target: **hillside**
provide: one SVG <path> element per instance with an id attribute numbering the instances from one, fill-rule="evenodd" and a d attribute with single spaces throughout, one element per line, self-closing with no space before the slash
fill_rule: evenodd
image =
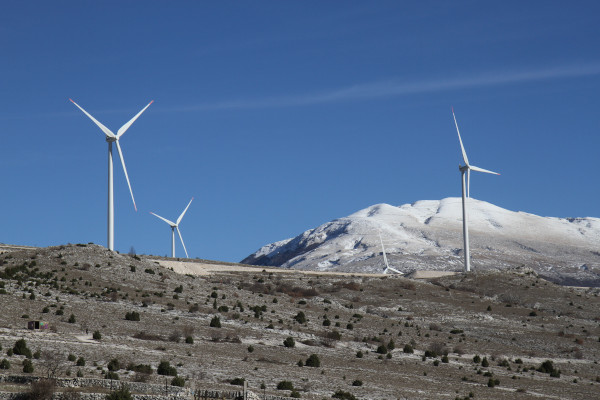
<path id="1" fill-rule="evenodd" d="M 347 217 L 337 219 L 305 232 L 293 238 L 266 245 L 241 262 L 249 264 L 324 271 L 369 272 L 382 272 L 384 267 L 379 232 L 383 238 L 390 265 L 403 272 L 425 269 L 450 270 L 459 271 L 463 268 L 462 253 L 462 211 L 460 198 L 448 198 L 438 201 L 422 201 L 397 207 L 384 204 L 375 205 L 359 211 Z M 600 218 L 562 218 L 542 217 L 522 212 L 514 212 L 471 198 L 469 202 L 469 227 L 473 268 L 482 270 L 499 269 L 526 265 L 545 277 L 561 283 L 600 287 Z"/>
<path id="2" fill-rule="evenodd" d="M 72 245 L 38 249 L 16 250 L 0 255 L 0 303 L 0 346 L 10 369 L 0 369 L 0 378 L 17 375 L 46 376 L 54 365 L 58 377 L 117 378 L 122 382 L 145 382 L 168 386 L 172 378 L 156 374 L 159 364 L 167 360 L 190 389 L 225 390 L 241 389 L 229 383 L 236 378 L 246 379 L 252 392 L 262 396 L 291 396 L 292 390 L 277 390 L 282 381 L 289 381 L 303 399 L 331 398 L 337 392 L 341 398 L 378 399 L 450 399 L 472 395 L 477 399 L 587 399 L 600 397 L 599 290 L 566 288 L 544 280 L 528 269 L 511 269 L 504 272 L 488 271 L 450 276 L 427 282 L 395 276 L 359 276 L 262 270 L 252 267 L 212 264 L 210 270 L 203 270 L 207 264 L 181 260 L 167 260 L 187 265 L 188 275 L 178 274 L 157 264 L 166 260 L 114 253 L 95 245 Z M 24 355 L 7 355 L 21 337 L 33 354 L 34 373 L 23 373 Z M 28 391 L 28 385 L 0 381 L 0 392 Z M 28 319 L 49 322 L 48 331 L 25 330 Z M 537 370 L 547 359 L 561 373 L 558 378 Z M 76 388 L 75 392 L 108 392 L 100 387 Z M 313 353 L 318 357 L 320 366 L 305 365 Z M 125 318 L 137 312 L 140 321 Z M 218 316 L 220 327 L 209 326 Z M 95 341 L 92 336 L 97 330 L 102 338 Z"/>

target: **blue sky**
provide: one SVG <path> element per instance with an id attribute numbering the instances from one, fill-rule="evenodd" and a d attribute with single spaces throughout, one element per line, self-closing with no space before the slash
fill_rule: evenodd
<path id="1" fill-rule="evenodd" d="M 471 196 L 511 210 L 560 217 L 600 217 L 598 174 L 600 167 L 600 28 L 597 22 L 600 6 L 595 0 L 570 4 L 560 1 L 437 1 L 403 2 L 310 1 L 214 2 L 185 1 L 35 1 L 5 3 L 0 16 L 2 175 L 0 242 L 38 246 L 93 242 L 106 245 L 107 146 L 101 131 L 67 99 L 72 98 L 114 132 L 151 100 L 156 100 L 120 140 L 139 211 L 134 211 L 120 162 L 115 158 L 115 249 L 163 255 L 170 253 L 170 228 L 147 212 L 152 211 L 174 221 L 192 196 L 196 197 L 180 226 L 190 256 L 237 262 L 264 244 L 296 235 L 305 230 L 377 203 L 399 205 L 420 200 L 460 196 L 460 150 L 451 114 L 453 105 L 471 163 L 503 174 L 499 176 L 472 174 Z"/>

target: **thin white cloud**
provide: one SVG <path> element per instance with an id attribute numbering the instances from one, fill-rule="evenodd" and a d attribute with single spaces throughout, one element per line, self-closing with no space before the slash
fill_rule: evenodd
<path id="1" fill-rule="evenodd" d="M 397 79 L 363 84 L 316 93 L 233 100 L 211 103 L 205 103 L 173 109 L 173 111 L 187 111 L 265 108 L 299 106 L 339 102 L 423 93 L 427 93 L 469 88 L 492 86 L 523 82 L 530 82 L 565 78 L 590 76 L 600 74 L 600 64 L 589 64 L 585 65 L 566 66 L 524 71 L 503 71 L 489 72 L 473 76 L 423 81 L 405 82 Z"/>

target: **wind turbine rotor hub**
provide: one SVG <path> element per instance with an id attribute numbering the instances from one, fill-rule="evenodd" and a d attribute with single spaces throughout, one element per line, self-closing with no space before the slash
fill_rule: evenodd
<path id="1" fill-rule="evenodd" d="M 106 136 L 106 141 L 109 142 L 116 142 L 118 139 L 116 137 L 112 137 Z"/>

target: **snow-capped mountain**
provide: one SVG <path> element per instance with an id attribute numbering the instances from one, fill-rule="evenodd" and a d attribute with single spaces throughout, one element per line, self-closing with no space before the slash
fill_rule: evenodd
<path id="1" fill-rule="evenodd" d="M 447 198 L 442 200 L 426 200 L 397 207 L 385 204 L 374 205 L 346 217 L 337 219 L 305 232 L 296 237 L 266 245 L 241 262 L 249 264 L 325 271 L 368 272 L 382 272 L 384 268 L 379 232 L 382 237 L 390 265 L 403 272 L 415 270 L 462 270 L 462 211 L 460 198 Z M 527 213 L 510 211 L 486 202 L 470 198 L 469 203 L 469 227 L 473 269 L 501 268 L 525 265 L 531 267 L 544 276 L 567 283 L 583 283 L 600 286 L 600 218 L 564 218 L 542 217 Z"/>

